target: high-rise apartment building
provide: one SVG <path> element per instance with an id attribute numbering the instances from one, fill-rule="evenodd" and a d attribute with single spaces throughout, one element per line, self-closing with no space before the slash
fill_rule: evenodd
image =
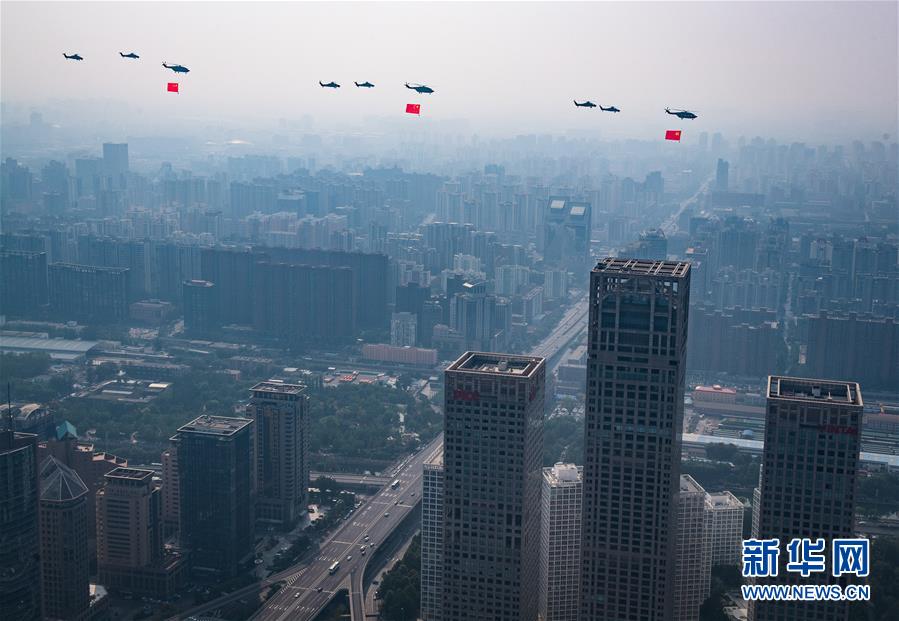
<path id="1" fill-rule="evenodd" d="M 741 561 L 742 553 L 744 506 L 730 491 L 708 494 L 706 507 L 707 513 L 707 528 L 706 532 L 710 551 L 710 563 L 711 567 L 722 565 L 739 566 Z"/>
<path id="2" fill-rule="evenodd" d="M 578 606 L 580 587 L 582 496 L 582 469 L 572 464 L 557 463 L 552 467 L 543 469 L 541 508 L 541 520 L 539 598 L 539 618 L 544 621 L 577 621 L 579 613 Z"/>
<path id="3" fill-rule="evenodd" d="M 162 517 L 166 533 L 177 532 L 180 527 L 180 502 L 181 498 L 179 473 L 178 471 L 177 446 L 173 444 L 161 453 L 162 479 Z"/>
<path id="4" fill-rule="evenodd" d="M 43 252 L 34 252 L 7 250 L 0 250 L 0 313 L 9 316 L 35 316 L 48 301 L 47 274 L 47 254 Z"/>
<path id="5" fill-rule="evenodd" d="M 0 611 L 11 619 L 30 621 L 41 619 L 41 582 L 39 520 L 39 485 L 37 455 L 37 435 L 0 430 L 0 566 L 3 570 L 3 575 L 0 579 Z"/>
<path id="6" fill-rule="evenodd" d="M 247 410 L 247 416 L 255 421 L 256 497 L 255 519 L 288 528 L 293 526 L 307 510 L 308 498 L 308 398 L 305 387 L 301 385 L 269 381 L 257 384 L 251 390 L 251 398 Z"/>
<path id="7" fill-rule="evenodd" d="M 253 533 L 252 480 L 253 420 L 249 419 L 204 415 L 181 427 L 172 439 L 177 446 L 179 475 L 181 490 L 181 541 L 183 546 L 190 550 L 191 565 L 195 573 L 213 573 L 222 576 L 234 576 L 238 574 L 240 561 L 252 553 Z"/>
<path id="8" fill-rule="evenodd" d="M 830 571 L 803 578 L 784 569 L 789 557 L 785 548 L 792 538 L 824 538 L 828 553 L 834 538 L 853 538 L 863 404 L 859 384 L 852 382 L 770 376 L 768 382 L 764 451 L 757 504 L 754 508 L 754 537 L 760 539 L 779 539 L 782 547 L 778 577 L 764 580 L 778 583 L 833 584 L 843 579 L 833 578 Z M 793 621 L 846 621 L 849 610 L 846 602 L 751 602 L 748 615 L 751 621 L 772 621 L 786 619 Z"/>
<path id="9" fill-rule="evenodd" d="M 54 263 L 48 267 L 49 297 L 50 312 L 53 316 L 90 322 L 116 322 L 126 319 L 128 312 L 128 292 L 129 270 L 122 268 Z"/>
<path id="10" fill-rule="evenodd" d="M 537 616 L 537 596 L 545 368 L 544 358 L 492 353 L 467 352 L 449 366 L 445 374 L 444 511 L 443 616 L 445 620 L 533 621 Z"/>
<path id="11" fill-rule="evenodd" d="M 43 612 L 45 618 L 52 619 L 80 620 L 86 618 L 90 608 L 90 568 L 88 546 L 88 517 L 87 502 L 90 495 L 87 487 L 75 471 L 51 456 L 43 461 L 40 468 L 41 497 L 40 501 L 41 559 L 42 572 Z"/>
<path id="12" fill-rule="evenodd" d="M 103 168 L 104 174 L 110 179 L 110 187 L 118 189 L 122 189 L 126 187 L 127 183 L 127 174 L 129 170 L 128 143 L 103 143 Z"/>
<path id="13" fill-rule="evenodd" d="M 188 334 L 197 335 L 209 334 L 215 331 L 220 327 L 219 316 L 219 309 L 217 297 L 218 292 L 215 287 L 214 283 L 208 281 L 195 279 L 184 281 L 182 285 L 182 296 L 184 312 L 184 324 L 185 330 Z"/>
<path id="14" fill-rule="evenodd" d="M 417 315 L 407 312 L 398 312 L 391 315 L 391 345 L 403 347 L 406 346 L 415 346 L 417 339 Z"/>
<path id="15" fill-rule="evenodd" d="M 662 621 L 672 618 L 675 556 L 676 504 L 679 485 L 690 271 L 688 263 L 609 258 L 600 262 L 591 273 L 585 432 L 581 621 L 608 621 L 612 619 L 636 619 L 642 621 Z"/>
<path id="16" fill-rule="evenodd" d="M 423 621 L 442 621 L 443 570 L 443 524 L 444 520 L 443 497 L 443 455 L 442 451 L 423 464 L 421 520 L 421 616 Z"/>
<path id="17" fill-rule="evenodd" d="M 182 575 L 182 563 L 180 557 L 169 557 L 164 553 L 163 537 L 161 491 L 153 482 L 154 471 L 134 468 L 117 468 L 105 475 L 105 485 L 96 494 L 97 561 L 100 583 L 113 590 L 144 594 L 162 598 L 170 596 L 179 586 Z"/>
<path id="18" fill-rule="evenodd" d="M 673 620 L 678 621 L 697 621 L 699 617 L 699 610 L 704 600 L 708 597 L 710 585 L 710 549 L 706 526 L 709 515 L 707 511 L 707 493 L 690 475 L 680 475 L 680 490 L 677 501 L 676 569 L 673 576 L 674 596 L 674 609 Z"/>

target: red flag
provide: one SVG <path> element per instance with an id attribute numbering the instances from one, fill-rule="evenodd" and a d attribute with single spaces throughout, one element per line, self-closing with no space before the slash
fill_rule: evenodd
<path id="1" fill-rule="evenodd" d="M 406 105 L 406 113 L 420 115 L 420 104 L 412 104 L 410 103 Z"/>
<path id="2" fill-rule="evenodd" d="M 168 83 L 167 86 L 167 91 L 170 92 L 178 93 L 179 91 L 179 84 L 177 83 Z"/>
<path id="3" fill-rule="evenodd" d="M 673 141 L 680 141 L 681 137 L 681 130 L 666 130 L 665 139 Z"/>

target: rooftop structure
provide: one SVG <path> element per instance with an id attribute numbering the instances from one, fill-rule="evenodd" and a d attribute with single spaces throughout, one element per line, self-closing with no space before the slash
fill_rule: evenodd
<path id="1" fill-rule="evenodd" d="M 448 371 L 454 371 L 477 372 L 494 375 L 507 375 L 531 377 L 544 360 L 538 357 L 478 352 L 467 352 L 447 368 Z"/>
<path id="2" fill-rule="evenodd" d="M 225 417 L 208 415 L 203 415 L 177 429 L 180 432 L 189 432 L 230 437 L 235 435 L 248 425 L 253 423 L 251 419 Z"/>
<path id="3" fill-rule="evenodd" d="M 616 258 L 605 258 L 596 265 L 593 271 L 608 272 L 618 272 L 643 275 L 680 277 L 686 276 L 689 266 L 687 262 L 634 259 Z"/>
<path id="4" fill-rule="evenodd" d="M 770 376 L 768 384 L 768 398 L 788 399 L 809 402 L 835 402 L 863 406 L 859 383 L 774 376 Z"/>

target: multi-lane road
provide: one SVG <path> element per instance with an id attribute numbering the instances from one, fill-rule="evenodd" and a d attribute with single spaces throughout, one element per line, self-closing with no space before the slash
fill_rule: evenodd
<path id="1" fill-rule="evenodd" d="M 442 450 L 442 433 L 420 451 L 406 459 L 399 467 L 391 480 L 400 481 L 395 489 L 389 484 L 367 501 L 322 544 L 315 559 L 303 567 L 281 573 L 285 586 L 266 602 L 253 618 L 262 621 L 307 620 L 315 618 L 340 589 L 349 587 L 353 619 L 364 619 L 361 586 L 365 564 L 380 543 L 386 539 L 420 500 L 422 464 Z M 336 561 L 340 566 L 332 573 L 330 569 Z"/>

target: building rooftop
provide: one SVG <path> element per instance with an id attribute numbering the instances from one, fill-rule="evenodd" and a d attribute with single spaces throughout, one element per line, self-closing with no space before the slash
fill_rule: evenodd
<path id="1" fill-rule="evenodd" d="M 641 259 L 613 258 L 609 257 L 599 261 L 593 271 L 598 272 L 611 272 L 632 275 L 666 276 L 679 278 L 686 276 L 690 266 L 688 262 Z"/>
<path id="2" fill-rule="evenodd" d="M 105 478 L 109 480 L 119 480 L 124 481 L 128 480 L 133 481 L 151 481 L 154 474 L 153 470 L 149 470 L 134 468 L 122 467 L 118 467 L 106 474 Z"/>
<path id="3" fill-rule="evenodd" d="M 552 485 L 562 485 L 576 483 L 582 481 L 582 468 L 570 463 L 557 462 L 554 466 L 545 468 L 543 470 L 544 479 Z"/>
<path id="4" fill-rule="evenodd" d="M 302 394 L 305 390 L 304 386 L 300 384 L 293 384 L 275 380 L 271 380 L 261 382 L 252 387 L 252 393 L 258 393 L 284 394 L 297 395 Z"/>
<path id="5" fill-rule="evenodd" d="M 65 420 L 55 427 L 55 435 L 57 440 L 60 441 L 67 437 L 71 437 L 77 439 L 77 429 L 69 421 Z"/>
<path id="6" fill-rule="evenodd" d="M 190 287 L 207 288 L 213 287 L 214 285 L 213 283 L 205 280 L 193 279 L 191 280 L 185 280 L 183 284 Z"/>
<path id="7" fill-rule="evenodd" d="M 508 354 L 477 352 L 466 352 L 448 367 L 447 371 L 457 371 L 476 372 L 494 375 L 506 375 L 530 377 L 544 362 L 544 358 L 538 357 Z"/>
<path id="8" fill-rule="evenodd" d="M 42 463 L 40 467 L 40 479 L 41 501 L 61 502 L 75 499 L 87 493 L 88 489 L 78 474 L 73 470 L 50 455 Z"/>
<path id="9" fill-rule="evenodd" d="M 4 351 L 28 353 L 33 352 L 48 353 L 52 359 L 64 360 L 72 360 L 80 358 L 98 345 L 98 341 L 29 337 L 1 335 L 0 342 Z"/>
<path id="10" fill-rule="evenodd" d="M 730 491 L 722 491 L 724 492 L 712 493 L 708 495 L 711 505 L 713 509 L 736 508 L 743 509 L 743 505 Z"/>
<path id="11" fill-rule="evenodd" d="M 809 402 L 826 403 L 839 403 L 847 405 L 864 406 L 859 385 L 855 382 L 837 381 L 777 376 L 769 376 L 767 395 L 769 399 L 784 399 Z"/>
<path id="12" fill-rule="evenodd" d="M 229 437 L 234 435 L 241 430 L 252 423 L 252 419 L 226 417 L 207 415 L 203 415 L 177 429 L 179 433 L 207 434 L 212 435 Z"/>
<path id="13" fill-rule="evenodd" d="M 679 489 L 680 493 L 705 493 L 704 488 L 689 475 L 680 475 L 680 485 Z"/>

